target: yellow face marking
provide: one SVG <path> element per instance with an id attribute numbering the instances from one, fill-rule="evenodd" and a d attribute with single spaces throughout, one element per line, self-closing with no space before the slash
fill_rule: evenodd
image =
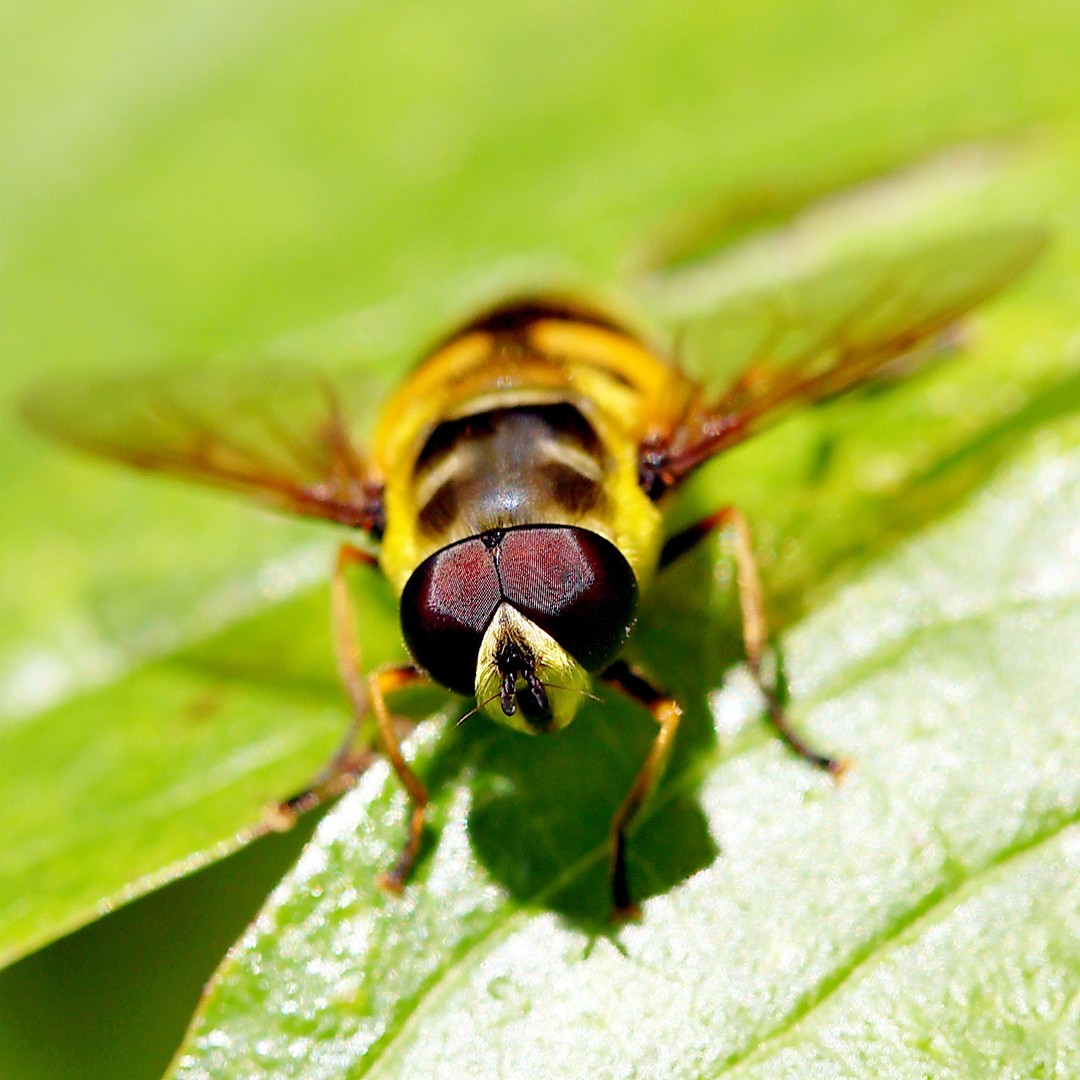
<path id="1" fill-rule="evenodd" d="M 499 723 L 530 734 L 563 728 L 572 721 L 588 689 L 589 675 L 556 640 L 510 605 L 504 603 L 497 610 L 482 640 L 477 663 L 475 686 L 477 700 L 484 712 Z M 496 659 L 505 647 L 511 644 L 533 656 L 535 663 L 535 672 L 546 691 L 551 713 L 551 720 L 542 728 L 530 724 L 520 708 L 509 716 L 503 711 L 500 699 L 503 678 Z M 516 689 L 524 689 L 524 681 L 519 678 Z"/>

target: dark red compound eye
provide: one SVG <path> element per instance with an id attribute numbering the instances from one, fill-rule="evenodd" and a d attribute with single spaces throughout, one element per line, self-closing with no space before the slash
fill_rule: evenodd
<path id="1" fill-rule="evenodd" d="M 584 529 L 565 527 L 534 527 L 508 530 L 496 552 L 503 597 L 560 643 L 586 670 L 595 671 L 610 661 L 626 639 L 636 614 L 637 582 L 624 556 L 607 539 Z"/>
<path id="2" fill-rule="evenodd" d="M 406 643 L 415 660 L 439 683 L 465 695 L 473 694 L 477 659 L 483 635 L 502 599 L 497 570 L 490 549 L 480 537 L 472 537 L 436 552 L 416 569 L 407 583 L 401 598 L 401 623 Z"/>
<path id="3" fill-rule="evenodd" d="M 413 573 L 402 594 L 401 615 L 403 632 L 412 656 L 440 683 L 465 695 L 473 692 L 477 659 L 483 635 L 500 603 L 507 602 L 543 629 L 588 670 L 597 671 L 613 659 L 635 622 L 638 582 L 624 556 L 608 540 L 587 530 L 568 526 L 523 526 L 493 531 L 453 544 L 433 554 Z"/>

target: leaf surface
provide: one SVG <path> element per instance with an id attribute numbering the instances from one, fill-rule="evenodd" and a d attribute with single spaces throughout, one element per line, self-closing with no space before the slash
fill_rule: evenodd
<path id="1" fill-rule="evenodd" d="M 71 386 L 136 367 L 151 373 L 183 361 L 373 364 L 388 381 L 476 304 L 537 281 L 620 295 L 628 316 L 645 317 L 627 274 L 672 219 L 691 218 L 690 238 L 721 258 L 721 285 L 736 293 L 855 250 L 872 234 L 906 242 L 945 230 L 1030 222 L 1051 230 L 1052 248 L 1036 272 L 965 326 L 961 354 L 907 383 L 798 418 L 702 471 L 673 510 L 673 529 L 733 500 L 753 519 L 776 627 L 795 625 L 908 537 L 962 505 L 1037 430 L 1080 408 L 1075 362 L 1079 273 L 1077 7 L 1064 0 L 880 8 L 847 0 L 765 6 L 755 17 L 708 0 L 627 5 L 561 0 L 531 10 L 490 0 L 443 4 L 344 5 L 336 0 L 193 0 L 164 4 L 44 2 L 0 12 L 6 49 L 0 71 L 0 404 L 11 419 L 25 390 L 47 377 Z M 88 922 L 90 931 L 27 959 L 1 985 L 0 1073 L 50 1077 L 69 1068 L 107 1077 L 158 1073 L 131 1062 L 169 1053 L 204 976 L 170 958 L 207 956 L 261 897 L 233 858 L 113 920 L 103 913 L 231 851 L 272 799 L 304 784 L 335 743 L 346 718 L 329 659 L 324 582 L 335 534 L 203 494 L 77 460 L 10 423 L 0 425 L 0 739 L 5 830 L 0 847 L 0 958 L 7 963 Z M 681 572 L 650 614 L 653 662 L 697 656 L 700 627 L 682 617 L 689 600 L 709 595 L 709 664 L 676 671 L 699 720 L 680 754 L 709 761 L 709 694 L 738 656 L 724 553 L 716 548 Z M 476 800 L 491 811 L 474 858 L 501 866 L 493 895 L 535 896 L 549 886 L 559 852 L 502 847 L 505 780 L 476 766 Z M 649 736 L 648 722 L 625 710 L 595 760 L 626 756 L 582 818 L 572 800 L 558 817 L 558 846 L 581 850 L 599 838 L 612 800 Z M 368 661 L 394 656 L 399 638 L 389 597 L 370 581 L 357 580 Z M 706 865 L 729 838 L 682 802 L 678 875 Z M 481 753 L 484 728 L 465 726 L 446 781 Z M 454 706 L 438 695 L 399 703 L 412 717 L 447 716 Z M 229 887 L 233 913 L 210 934 L 200 911 L 218 911 L 214 890 Z M 1050 938 L 1064 925 L 1047 906 L 1030 924 Z M 561 903 L 583 918 L 591 911 L 587 888 Z M 395 841 L 400 806 L 384 802 L 388 817 L 386 842 Z M 559 755 L 535 765 L 548 784 Z M 512 840 L 529 805 L 503 825 Z M 584 726 L 569 745 L 593 752 Z M 137 942 L 156 942 L 152 965 Z M 96 1032 L 92 1051 L 73 1032 Z M 1009 1015 L 996 998 L 985 1014 Z"/>
<path id="2" fill-rule="evenodd" d="M 404 801 L 380 768 L 326 818 L 298 865 L 218 974 L 177 1065 L 176 1077 L 513 1075 L 772 1076 L 1067 1075 L 1076 1062 L 1080 837 L 1080 674 L 1074 647 L 1080 633 L 1080 456 L 1073 422 L 1040 440 L 961 509 L 903 544 L 786 635 L 783 644 L 796 719 L 820 744 L 851 754 L 856 768 L 838 790 L 793 757 L 761 726 L 754 697 L 739 674 L 692 703 L 692 729 L 649 816 L 631 840 L 631 875 L 649 899 L 642 922 L 613 932 L 605 927 L 605 823 L 643 748 L 641 719 L 610 703 L 590 709 L 565 735 L 542 744 L 507 732 L 456 740 L 429 730 L 418 748 L 430 777 L 465 767 L 468 781 L 444 783 L 430 849 L 402 900 L 384 898 L 371 884 L 404 828 Z M 677 588 L 680 617 L 706 632 L 681 660 L 659 623 L 656 661 L 686 675 L 708 664 L 718 587 L 705 559 L 680 571 L 700 575 L 695 605 Z"/>

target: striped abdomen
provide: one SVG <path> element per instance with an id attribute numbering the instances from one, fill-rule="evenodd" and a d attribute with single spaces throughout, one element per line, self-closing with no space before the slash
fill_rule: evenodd
<path id="1" fill-rule="evenodd" d="M 602 486 L 606 453 L 594 428 L 574 404 L 564 401 L 490 409 L 443 421 L 434 429 L 422 447 L 413 470 L 413 478 L 418 529 L 427 547 L 435 548 L 489 529 L 536 523 L 583 525 L 605 532 L 606 496 Z"/>

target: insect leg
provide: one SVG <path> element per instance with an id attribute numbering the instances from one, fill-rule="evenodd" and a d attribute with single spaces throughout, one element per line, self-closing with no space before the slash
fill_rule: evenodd
<path id="1" fill-rule="evenodd" d="M 355 745 L 362 725 L 370 710 L 366 681 L 362 673 L 362 661 L 356 631 L 356 609 L 347 583 L 346 572 L 351 565 L 376 566 L 378 562 L 372 555 L 348 543 L 339 548 L 335 569 L 331 579 L 331 610 L 335 655 L 339 676 L 348 696 L 351 707 L 350 721 L 346 734 L 334 754 L 319 774 L 305 789 L 286 800 L 280 808 L 285 816 L 307 812 L 350 787 L 358 774 L 372 762 L 374 756 L 366 749 L 357 750 Z"/>
<path id="2" fill-rule="evenodd" d="M 404 760 L 393 722 L 385 702 L 385 693 L 408 685 L 424 677 L 412 664 L 378 670 L 370 676 L 368 682 L 371 703 L 384 753 L 410 796 L 414 804 L 406 843 L 392 869 L 378 877 L 377 885 L 393 893 L 400 893 L 416 858 L 422 837 L 425 810 L 429 797 L 425 786 Z"/>
<path id="3" fill-rule="evenodd" d="M 693 549 L 704 538 L 727 523 L 727 508 L 722 508 L 670 537 L 664 542 L 659 559 L 659 568 L 663 569 Z"/>
<path id="4" fill-rule="evenodd" d="M 385 701 L 385 693 L 407 686 L 423 677 L 413 665 L 404 665 L 380 669 L 364 679 L 356 631 L 356 609 L 344 572 L 350 564 L 374 564 L 374 557 L 350 545 L 343 545 L 339 552 L 337 568 L 332 581 L 332 608 L 336 657 L 340 676 L 350 700 L 353 714 L 347 738 L 330 766 L 330 770 L 347 771 L 354 757 L 352 744 L 369 713 L 373 715 L 383 751 L 414 803 L 407 842 L 392 870 L 378 878 L 378 885 L 396 893 L 400 891 L 418 852 L 428 794 L 423 784 L 404 760 L 396 731 Z"/>
<path id="5" fill-rule="evenodd" d="M 701 535 L 713 528 L 732 526 L 738 593 L 742 619 L 744 645 L 750 670 L 766 702 L 766 707 L 773 725 L 790 748 L 807 761 L 837 777 L 841 776 L 847 767 L 845 760 L 820 753 L 809 745 L 793 730 L 776 692 L 765 680 L 762 671 L 762 662 L 768 642 L 768 629 L 765 616 L 763 592 L 748 521 L 742 511 L 734 506 L 723 507 L 697 526 L 692 526 L 686 533 L 707 526 Z M 678 542 L 684 534 L 678 534 L 669 541 L 665 548 Z"/>
<path id="6" fill-rule="evenodd" d="M 626 853 L 627 832 L 658 782 L 664 770 L 682 713 L 677 702 L 656 688 L 641 674 L 622 661 L 611 666 L 603 675 L 604 680 L 648 708 L 660 728 L 644 764 L 614 817 L 611 826 L 610 876 L 615 918 L 619 920 L 640 918 L 640 909 L 632 900 L 627 876 Z"/>
<path id="7" fill-rule="evenodd" d="M 414 803 L 407 842 L 392 870 L 378 878 L 378 884 L 392 892 L 400 892 L 419 849 L 428 794 L 423 784 L 405 762 L 393 720 L 385 703 L 385 694 L 409 685 L 425 677 L 411 664 L 382 668 L 365 678 L 356 631 L 356 607 L 346 579 L 346 571 L 350 565 L 375 565 L 376 560 L 369 553 L 345 543 L 339 550 L 336 567 L 331 582 L 331 600 L 335 654 L 340 678 L 350 701 L 352 715 L 346 736 L 333 758 L 313 784 L 281 805 L 272 824 L 290 824 L 295 815 L 313 808 L 352 785 L 356 777 L 372 761 L 373 755 L 365 746 L 358 751 L 353 747 L 362 726 L 369 716 L 373 716 L 381 747 Z"/>
<path id="8" fill-rule="evenodd" d="M 370 708 L 362 668 L 362 660 L 356 628 L 357 615 L 355 603 L 346 578 L 346 570 L 353 565 L 374 567 L 378 564 L 374 556 L 349 544 L 343 544 L 339 549 L 336 567 L 331 580 L 331 610 L 335 656 L 339 675 L 352 707 L 349 729 L 340 747 L 328 766 L 329 773 L 341 771 L 349 762 L 357 736 Z"/>

